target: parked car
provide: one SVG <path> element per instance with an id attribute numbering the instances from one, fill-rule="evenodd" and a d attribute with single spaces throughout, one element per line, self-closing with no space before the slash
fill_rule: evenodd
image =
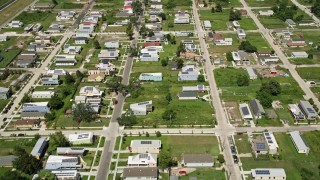
<path id="1" fill-rule="evenodd" d="M 237 153 L 236 150 L 235 146 L 230 146 L 230 147 L 232 154 L 236 154 Z"/>
<path id="2" fill-rule="evenodd" d="M 238 163 L 238 161 L 239 161 L 237 156 L 235 155 L 233 155 L 233 157 L 234 163 Z"/>

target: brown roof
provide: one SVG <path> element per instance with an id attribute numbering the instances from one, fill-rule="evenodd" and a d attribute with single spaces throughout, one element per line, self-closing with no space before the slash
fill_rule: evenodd
<path id="1" fill-rule="evenodd" d="M 145 42 L 144 46 L 142 47 L 155 46 L 160 46 L 162 45 L 158 42 Z"/>
<path id="2" fill-rule="evenodd" d="M 212 163 L 213 161 L 213 157 L 209 154 L 185 154 L 184 153 L 183 158 L 184 163 Z"/>
<path id="3" fill-rule="evenodd" d="M 218 33 L 219 34 L 215 34 L 214 37 L 215 40 L 219 40 L 223 39 L 223 35 Z"/>
<path id="4" fill-rule="evenodd" d="M 15 123 L 15 125 L 19 126 L 20 125 L 33 125 L 38 123 L 38 120 L 36 119 L 26 119 L 22 120 L 17 120 Z"/>
<path id="5" fill-rule="evenodd" d="M 133 177 L 157 177 L 158 175 L 158 171 L 156 167 L 145 167 L 139 168 L 135 167 L 137 168 L 124 168 L 123 171 L 123 176 L 124 178 Z"/>
<path id="6" fill-rule="evenodd" d="M 88 76 L 88 79 L 95 79 L 100 76 L 103 78 L 105 77 L 105 74 L 103 73 L 100 73 L 96 74 L 92 74 Z"/>
<path id="7" fill-rule="evenodd" d="M 269 54 L 273 53 L 269 50 L 260 50 L 256 52 L 258 53 L 256 54 Z"/>
<path id="8" fill-rule="evenodd" d="M 305 46 L 305 43 L 289 43 L 286 45 L 291 46 Z"/>

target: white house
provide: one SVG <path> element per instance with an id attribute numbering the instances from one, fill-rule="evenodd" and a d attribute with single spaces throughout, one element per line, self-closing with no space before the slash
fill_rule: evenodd
<path id="1" fill-rule="evenodd" d="M 139 77 L 139 80 L 144 81 L 162 81 L 162 73 L 141 73 Z"/>
<path id="2" fill-rule="evenodd" d="M 119 40 L 109 40 L 111 41 L 106 41 L 104 44 L 105 47 L 109 49 L 118 49 L 120 46 Z"/>
<path id="3" fill-rule="evenodd" d="M 210 30 L 212 27 L 211 22 L 207 20 L 205 20 L 204 23 L 204 28 Z"/>
<path id="4" fill-rule="evenodd" d="M 5 35 L 0 35 L 0 42 L 4 42 L 8 40 L 8 37 Z"/>
<path id="5" fill-rule="evenodd" d="M 85 87 L 81 87 L 79 93 L 81 96 L 92 97 L 90 98 L 97 97 L 101 97 L 103 92 L 104 91 L 100 91 L 100 89 L 96 87 L 92 86 L 83 86 Z"/>
<path id="6" fill-rule="evenodd" d="M 240 27 L 240 25 L 238 21 L 234 21 L 233 22 L 232 21 L 234 28 L 239 29 Z"/>
<path id="7" fill-rule="evenodd" d="M 131 153 L 159 153 L 159 152 L 161 148 L 161 141 L 159 140 L 132 140 L 129 148 Z"/>
<path id="8" fill-rule="evenodd" d="M 157 9 L 162 9 L 162 5 L 163 7 L 162 2 L 154 2 L 156 1 L 150 3 L 150 8 Z"/>
<path id="9" fill-rule="evenodd" d="M 293 131 L 289 133 L 292 141 L 295 146 L 295 147 L 299 154 L 300 153 L 308 154 L 310 149 L 306 144 L 302 137 L 301 136 L 299 132 L 300 131 Z"/>
<path id="10" fill-rule="evenodd" d="M 157 154 L 143 153 L 145 154 L 139 154 L 132 156 L 130 156 L 128 157 L 127 166 L 132 167 L 157 167 Z"/>
<path id="11" fill-rule="evenodd" d="M 286 174 L 284 169 L 280 168 L 259 168 L 255 169 L 251 169 L 251 176 L 253 180 L 261 180 L 259 179 L 265 180 L 269 179 L 280 180 L 285 180 L 286 178 Z"/>
<path id="12" fill-rule="evenodd" d="M 232 45 L 233 43 L 233 39 L 231 38 L 226 38 L 222 39 L 216 39 L 214 42 L 215 45 Z"/>
<path id="13" fill-rule="evenodd" d="M 213 167 L 214 165 L 214 161 L 212 155 L 208 154 L 183 154 L 182 160 L 181 163 L 182 164 L 186 167 Z"/>
<path id="14" fill-rule="evenodd" d="M 63 52 L 67 54 L 79 54 L 81 51 L 82 47 L 80 46 L 70 46 L 69 44 L 65 44 L 64 47 L 64 48 Z"/>
<path id="15" fill-rule="evenodd" d="M 252 67 L 247 67 L 246 70 L 248 74 L 250 79 L 253 80 L 257 79 L 257 75 Z"/>
<path id="16" fill-rule="evenodd" d="M 304 51 L 300 52 L 292 52 L 292 56 L 290 57 L 295 58 L 308 58 L 308 53 L 307 53 Z"/>
<path id="17" fill-rule="evenodd" d="M 297 104 L 288 104 L 288 108 L 291 113 L 291 114 L 295 120 L 304 120 L 305 118 L 305 116 L 302 111 L 298 106 Z"/>
<path id="18" fill-rule="evenodd" d="M 50 110 L 48 106 L 48 102 L 28 102 L 30 103 L 25 103 L 23 104 L 21 112 L 42 112 L 46 113 L 50 112 Z"/>
<path id="19" fill-rule="evenodd" d="M 55 170 L 72 169 L 80 169 L 81 167 L 81 165 L 78 157 L 62 156 L 50 155 L 46 163 L 45 169 L 48 170 Z"/>
<path id="20" fill-rule="evenodd" d="M 87 44 L 88 40 L 88 37 L 76 37 L 75 40 L 75 44 Z"/>
<path id="21" fill-rule="evenodd" d="M 80 173 L 76 170 L 55 170 L 50 172 L 56 176 L 58 180 L 65 180 L 69 179 L 72 180 L 70 179 L 75 180 L 80 180 L 81 178 L 81 177 Z"/>
<path id="22" fill-rule="evenodd" d="M 149 61 L 155 62 L 159 61 L 159 55 L 156 53 L 144 53 L 142 54 L 141 54 L 139 58 L 140 58 L 140 61 L 144 62 L 148 61 L 151 62 Z"/>
<path id="23" fill-rule="evenodd" d="M 76 55 L 56 55 L 55 58 L 55 65 L 58 66 L 74 66 L 77 62 L 75 56 Z"/>
<path id="24" fill-rule="evenodd" d="M 190 22 L 190 15 L 186 13 L 177 13 L 179 14 L 175 14 L 174 23 L 177 24 L 189 24 Z"/>
<path id="25" fill-rule="evenodd" d="M 145 48 L 144 48 L 140 50 L 140 54 L 158 54 L 158 49 L 153 47 L 147 47 Z"/>
<path id="26" fill-rule="evenodd" d="M 202 93 L 208 90 L 208 88 L 203 85 L 198 85 L 194 86 L 184 86 L 182 87 L 182 91 L 192 91 L 200 93 Z"/>
<path id="27" fill-rule="evenodd" d="M 32 94 L 32 98 L 48 98 L 48 99 L 52 97 L 55 93 L 52 91 L 34 91 Z"/>
<path id="28" fill-rule="evenodd" d="M 244 120 L 252 120 L 253 118 L 253 117 L 250 111 L 248 104 L 244 103 L 240 104 L 239 103 L 239 107 L 241 115 Z"/>
<path id="29" fill-rule="evenodd" d="M 93 142 L 93 133 L 91 132 L 86 132 L 88 133 L 71 134 L 69 134 L 68 139 L 69 142 L 70 140 L 70 143 L 75 144 L 92 144 Z"/>
<path id="30" fill-rule="evenodd" d="M 244 30 L 242 29 L 237 29 L 237 34 L 239 39 L 245 39 L 246 38 L 246 34 Z"/>
<path id="31" fill-rule="evenodd" d="M 264 132 L 263 134 L 268 145 L 269 149 L 269 154 L 276 154 L 278 151 L 279 146 L 278 145 L 276 140 L 272 132 Z"/>
<path id="32" fill-rule="evenodd" d="M 144 101 L 146 102 L 142 102 L 131 104 L 130 105 L 130 109 L 133 111 L 134 115 L 147 115 L 148 112 L 152 112 L 153 108 L 152 103 L 152 101 Z"/>
<path id="33" fill-rule="evenodd" d="M 199 74 L 200 74 L 198 70 L 197 70 L 195 65 L 186 65 L 186 67 L 185 65 L 179 73 L 178 76 L 178 80 L 181 81 L 196 81 L 198 78 Z"/>
<path id="34" fill-rule="evenodd" d="M 260 10 L 259 13 L 259 15 L 264 16 L 272 16 L 274 14 L 273 10 Z"/>
<path id="35" fill-rule="evenodd" d="M 19 28 L 23 26 L 23 23 L 20 21 L 12 21 L 7 25 L 11 28 Z"/>

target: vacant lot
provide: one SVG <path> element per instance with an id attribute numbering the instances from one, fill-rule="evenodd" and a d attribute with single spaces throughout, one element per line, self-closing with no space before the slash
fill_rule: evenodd
<path id="1" fill-rule="evenodd" d="M 10 62 L 22 51 L 18 50 L 9 50 L 7 51 L 0 51 L 1 53 L 2 58 L 3 58 L 0 62 L 0 68 L 6 68 L 9 63 L 10 65 Z"/>
<path id="2" fill-rule="evenodd" d="M 302 68 L 297 68 L 297 71 L 301 77 L 302 78 L 308 81 L 314 81 L 319 82 L 320 80 L 320 72 L 319 74 L 320 68 L 318 67 L 304 67 Z"/>
<path id="3" fill-rule="evenodd" d="M 16 138 L 18 139 L 0 139 L 0 155 L 9 155 L 13 153 L 16 146 L 18 146 L 24 149 L 28 152 L 32 152 L 31 151 L 36 142 L 36 140 L 32 138 L 33 139 L 20 138 Z"/>
<path id="4" fill-rule="evenodd" d="M 17 20 L 23 22 L 24 26 L 28 26 L 26 25 L 31 24 L 40 23 L 43 27 L 43 29 L 47 29 L 54 20 L 55 22 L 56 13 L 46 12 L 22 12 L 20 15 L 15 18 L 15 20 Z"/>
<path id="5" fill-rule="evenodd" d="M 246 153 L 251 153 L 251 147 L 250 143 L 248 139 L 248 135 L 247 134 L 243 134 L 241 135 L 234 135 L 235 143 L 239 154 Z"/>
<path id="6" fill-rule="evenodd" d="M 260 33 L 253 33 L 249 32 L 248 34 L 247 32 L 246 40 L 248 40 L 252 45 L 256 46 L 258 50 L 272 50 L 272 49 L 268 43 Z"/>
<path id="7" fill-rule="evenodd" d="M 72 0 L 56 0 L 57 4 L 55 7 L 55 9 L 81 9 L 87 1 L 85 0 L 80 0 L 76 1 Z M 38 3 L 52 3 L 52 0 L 39 0 Z"/>
<path id="8" fill-rule="evenodd" d="M 0 25 L 6 22 L 7 21 L 23 9 L 32 3 L 35 0 L 18 0 L 12 4 L 8 7 L 1 11 L 0 12 Z"/>
<path id="9" fill-rule="evenodd" d="M 318 142 L 318 138 L 320 133 L 316 131 L 314 132 L 306 132 L 302 135 L 305 138 L 306 142 L 310 147 L 310 152 L 308 155 L 302 154 L 298 154 L 293 143 L 292 142 L 288 134 L 283 133 L 279 133 L 275 134 L 279 147 L 279 152 L 281 156 L 281 160 L 275 160 L 272 158 L 266 161 L 256 161 L 252 158 L 241 158 L 244 170 L 249 170 L 253 168 L 284 168 L 286 172 L 287 179 L 293 179 L 297 180 L 302 179 L 300 174 L 302 167 L 310 171 L 310 175 L 307 179 L 320 179 L 319 172 L 318 168 L 320 159 L 319 160 L 320 154 L 320 146 Z"/>
<path id="10" fill-rule="evenodd" d="M 224 171 L 218 170 L 213 169 L 215 168 L 198 168 L 197 170 L 191 173 L 180 177 L 180 180 L 189 180 L 190 177 L 197 177 L 198 179 L 207 180 L 223 180 L 225 179 L 225 175 Z"/>

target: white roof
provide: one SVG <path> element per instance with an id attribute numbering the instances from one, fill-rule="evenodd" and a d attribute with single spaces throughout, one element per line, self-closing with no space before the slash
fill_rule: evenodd
<path id="1" fill-rule="evenodd" d="M 150 163 L 155 163 L 156 165 L 157 161 L 157 155 L 155 154 L 145 153 L 147 154 L 138 154 L 134 156 L 129 156 L 128 159 L 128 164 L 144 164 L 148 165 Z"/>
<path id="2" fill-rule="evenodd" d="M 204 22 L 204 26 L 208 28 L 211 27 L 211 22 L 207 20 L 205 21 Z"/>
<path id="3" fill-rule="evenodd" d="M 44 95 L 54 95 L 54 92 L 52 91 L 35 91 L 31 94 L 35 95 L 33 94 Z"/>
<path id="4" fill-rule="evenodd" d="M 304 51 L 300 52 L 292 52 L 292 55 L 295 56 L 308 56 L 308 54 Z"/>
<path id="5" fill-rule="evenodd" d="M 159 140 L 132 140 L 130 146 L 131 148 L 144 147 L 153 147 L 160 148 L 161 146 L 161 141 Z"/>
<path id="6" fill-rule="evenodd" d="M 300 108 L 295 104 L 288 104 L 288 106 L 291 112 L 296 115 L 302 114 L 302 112 Z"/>
<path id="7" fill-rule="evenodd" d="M 263 134 L 265 138 L 266 142 L 267 142 L 270 149 L 274 149 L 279 147 L 275 138 L 272 132 L 264 132 Z"/>
<path id="8" fill-rule="evenodd" d="M 101 94 L 100 90 L 98 88 L 91 86 L 85 86 L 80 89 L 80 94 L 84 93 L 97 94 Z"/>
<path id="9" fill-rule="evenodd" d="M 224 41 L 228 42 L 232 42 L 234 40 L 231 38 L 225 38 Z"/>
<path id="10" fill-rule="evenodd" d="M 85 101 L 86 100 L 86 96 L 75 96 L 75 101 Z"/>
<path id="11" fill-rule="evenodd" d="M 71 143 L 72 142 L 86 139 L 92 139 L 93 135 L 93 133 L 91 132 L 87 132 L 87 133 L 71 134 L 69 134 L 68 139 Z"/>
<path id="12" fill-rule="evenodd" d="M 240 25 L 238 21 L 233 21 L 233 25 L 237 27 L 240 27 Z"/>
<path id="13" fill-rule="evenodd" d="M 130 109 L 134 110 L 145 111 L 146 111 L 147 104 L 148 105 L 152 105 L 152 101 L 150 100 L 151 101 L 147 101 L 131 104 L 130 105 Z"/>
<path id="14" fill-rule="evenodd" d="M 238 35 L 246 35 L 245 31 L 242 29 L 238 29 L 237 32 Z"/>
<path id="15" fill-rule="evenodd" d="M 55 170 L 50 172 L 52 172 L 52 173 L 56 175 L 58 179 L 60 178 L 64 179 L 62 178 L 72 178 L 77 176 L 78 172 L 77 170 Z"/>
<path id="16" fill-rule="evenodd" d="M 253 68 L 251 67 L 247 67 L 246 69 L 250 77 L 251 76 L 256 76 L 256 73 L 255 73 Z"/>
<path id="17" fill-rule="evenodd" d="M 162 73 L 141 73 L 140 77 L 141 76 L 158 76 L 162 77 Z"/>
<path id="18" fill-rule="evenodd" d="M 50 155 L 48 158 L 47 163 L 63 163 L 64 160 L 71 160 L 76 162 L 77 160 L 78 162 L 78 158 L 76 157 L 64 156 Z"/>
<path id="19" fill-rule="evenodd" d="M 239 104 L 240 111 L 243 118 L 248 119 L 252 119 L 253 117 L 250 111 L 248 104 L 244 103 L 243 104 Z"/>
<path id="20" fill-rule="evenodd" d="M 293 131 L 289 133 L 291 134 L 290 135 L 296 146 L 296 147 L 299 151 L 302 150 L 306 150 L 310 148 L 305 144 L 305 143 L 300 134 L 299 131 Z"/>
<path id="21" fill-rule="evenodd" d="M 258 177 L 286 177 L 286 174 L 284 169 L 280 168 L 258 168 L 256 169 L 251 169 L 251 173 L 253 178 Z"/>
<path id="22" fill-rule="evenodd" d="M 31 102 L 27 103 L 24 103 L 23 107 L 24 106 L 47 106 L 48 102 Z"/>

